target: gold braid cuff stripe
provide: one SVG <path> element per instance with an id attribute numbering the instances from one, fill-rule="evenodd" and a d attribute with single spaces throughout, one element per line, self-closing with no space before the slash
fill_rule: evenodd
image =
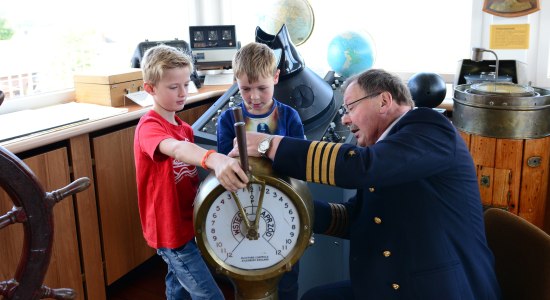
<path id="1" fill-rule="evenodd" d="M 342 144 L 338 143 L 321 142 L 315 141 L 310 144 L 308 151 L 306 165 L 306 181 L 331 185 L 335 186 L 335 169 L 338 152 Z"/>
<path id="2" fill-rule="evenodd" d="M 344 237 L 346 235 L 348 224 L 348 216 L 346 208 L 343 204 L 329 203 L 331 210 L 332 217 L 330 226 L 324 234 L 332 236 L 340 237 Z"/>

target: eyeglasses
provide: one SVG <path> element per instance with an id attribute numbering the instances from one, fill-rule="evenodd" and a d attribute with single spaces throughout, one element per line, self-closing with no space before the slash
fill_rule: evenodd
<path id="1" fill-rule="evenodd" d="M 350 105 L 351 105 L 360 101 L 371 98 L 375 97 L 381 94 L 381 92 L 377 92 L 365 96 L 356 100 L 353 101 L 347 104 L 342 105 L 344 109 L 344 115 L 346 115 L 350 113 L 351 112 Z"/>

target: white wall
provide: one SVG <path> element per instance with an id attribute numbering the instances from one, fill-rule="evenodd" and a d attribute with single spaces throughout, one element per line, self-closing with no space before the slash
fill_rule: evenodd
<path id="1" fill-rule="evenodd" d="M 473 2 L 472 38 L 471 45 L 485 48 L 489 48 L 490 34 L 490 27 L 494 24 L 530 24 L 530 38 L 529 49 L 525 50 L 506 50 L 498 49 L 494 50 L 500 59 L 518 60 L 525 63 L 527 67 L 527 77 L 533 86 L 550 88 L 549 67 L 550 19 L 550 0 L 540 0 L 541 10 L 535 13 L 525 16 L 513 18 L 507 18 L 496 16 L 482 12 L 483 1 L 479 0 Z"/>
<path id="2" fill-rule="evenodd" d="M 500 59 L 517 60 L 524 63 L 526 67 L 526 82 L 530 82 L 533 86 L 550 88 L 549 64 L 550 48 L 550 0 L 540 0 L 541 10 L 526 16 L 513 18 L 507 18 L 490 15 L 482 11 L 483 0 L 472 0 L 471 38 L 470 45 L 466 45 L 468 41 L 456 40 L 456 47 L 460 49 L 459 55 L 452 55 L 458 60 L 470 57 L 470 47 L 478 47 L 489 48 L 490 28 L 491 24 L 530 24 L 530 37 L 529 50 L 494 50 Z M 244 44 L 253 41 L 256 17 L 255 12 L 259 5 L 265 5 L 264 1 L 248 0 L 192 0 L 195 6 L 196 14 L 192 17 L 193 9 L 190 10 L 190 25 L 196 25 L 233 24 L 237 25 L 237 38 Z M 325 47 L 311 46 L 318 41 L 323 41 L 332 36 L 331 32 L 338 28 L 339 22 L 328 24 L 316 24 L 310 40 L 298 48 L 310 68 L 321 76 L 326 73 L 328 66 L 325 59 L 316 59 L 320 52 L 325 51 Z M 363 9 L 353 10 L 358 1 L 367 6 L 369 1 L 363 0 L 340 0 L 333 12 L 337 16 L 353 19 L 358 22 L 368 17 L 371 12 Z M 390 11 L 375 12 L 387 16 L 387 20 L 376 26 L 400 26 L 399 22 L 393 18 L 395 14 Z M 309 0 L 314 9 L 322 5 L 327 5 L 324 0 Z M 434 16 L 434 19 L 445 13 L 452 13 L 453 9 L 447 5 L 446 11 Z M 442 74 L 447 81 L 452 82 L 453 73 L 448 75 Z M 407 52 L 407 44 L 403 43 L 403 53 Z M 418 6 L 422 8 L 425 2 L 419 1 Z M 439 21 L 433 26 L 441 26 L 441 21 Z M 485 59 L 494 59 L 489 56 Z M 423 33 L 414 33 L 419 35 Z"/>

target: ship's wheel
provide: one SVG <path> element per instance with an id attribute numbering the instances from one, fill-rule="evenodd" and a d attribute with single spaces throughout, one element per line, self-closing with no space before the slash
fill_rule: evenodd
<path id="1" fill-rule="evenodd" d="M 87 189 L 91 181 L 85 177 L 76 180 L 65 187 L 52 192 L 45 192 L 42 186 L 33 173 L 20 159 L 3 147 L 0 147 L 0 185 L 6 192 L 14 204 L 13 209 L 0 217 L 0 229 L 16 223 L 23 223 L 24 239 L 20 260 L 14 278 L 4 281 L 0 281 L 0 294 L 7 299 L 19 299 L 23 300 L 51 298 L 56 299 L 74 299 L 76 295 L 73 289 L 66 288 L 52 289 L 42 284 L 48 268 L 51 256 L 54 228 L 52 211 L 55 204 L 68 196 Z"/>

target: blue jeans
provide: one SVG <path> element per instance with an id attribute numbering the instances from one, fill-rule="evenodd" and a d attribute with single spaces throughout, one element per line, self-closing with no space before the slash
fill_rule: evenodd
<path id="1" fill-rule="evenodd" d="M 166 294 L 167 300 L 198 299 L 218 299 L 223 300 L 224 296 L 215 281 L 199 252 L 195 241 L 191 240 L 183 246 L 175 249 L 161 248 L 157 249 L 157 253 L 168 264 L 168 272 L 165 279 L 166 285 Z"/>

